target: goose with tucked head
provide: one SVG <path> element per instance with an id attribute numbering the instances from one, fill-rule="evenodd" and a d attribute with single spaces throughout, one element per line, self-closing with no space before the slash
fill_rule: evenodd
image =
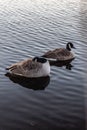
<path id="1" fill-rule="evenodd" d="M 70 50 L 73 48 L 75 48 L 73 44 L 70 42 L 69 41 L 66 45 L 66 48 L 58 48 L 51 51 L 46 52 L 42 57 L 44 57 L 51 61 L 53 60 L 54 61 L 62 61 L 65 62 L 63 61 L 73 60 L 75 57 L 74 53 Z"/>
<path id="2" fill-rule="evenodd" d="M 15 75 L 26 77 L 33 78 L 40 77 L 44 77 L 49 75 L 50 73 L 50 65 L 48 60 L 42 57 L 35 57 L 32 59 L 30 59 L 19 62 L 14 64 L 7 68 L 5 69 L 9 70 L 9 72 Z"/>

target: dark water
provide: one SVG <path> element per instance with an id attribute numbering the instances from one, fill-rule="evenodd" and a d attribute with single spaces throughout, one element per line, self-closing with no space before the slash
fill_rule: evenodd
<path id="1" fill-rule="evenodd" d="M 0 0 L 0 130 L 61 130 L 86 130 L 86 111 L 87 105 L 86 101 L 87 73 L 87 12 L 87 0 Z M 6 75 L 5 76 L 6 72 L 5 68 L 11 64 L 33 56 L 41 55 L 45 52 L 52 49 L 59 47 L 65 47 L 68 41 L 73 42 L 76 48 L 75 52 L 76 58 L 72 62 L 70 67 L 62 66 L 64 67 L 51 66 L 51 72 L 50 77 L 42 78 L 36 80 L 34 79 L 29 80 L 27 79 L 22 79 L 18 78 L 14 79 L 13 77 L 7 77 L 10 75 Z"/>

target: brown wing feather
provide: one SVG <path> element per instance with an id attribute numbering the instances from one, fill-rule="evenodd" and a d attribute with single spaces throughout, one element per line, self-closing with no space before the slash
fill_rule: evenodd
<path id="1" fill-rule="evenodd" d="M 72 53 L 69 51 L 65 49 L 62 49 L 62 48 L 57 51 L 56 49 L 55 52 L 57 56 L 57 59 L 60 60 L 66 60 L 74 58 L 73 57 Z"/>
<path id="2" fill-rule="evenodd" d="M 56 49 L 52 51 L 48 51 L 48 52 L 44 54 L 44 57 L 49 58 L 53 58 L 61 61 L 62 60 L 66 60 L 74 58 L 72 53 L 66 49 L 62 48 L 58 48 L 60 49 Z"/>
<path id="3" fill-rule="evenodd" d="M 43 57 L 50 58 L 56 58 L 57 57 L 56 53 L 53 52 L 53 51 L 50 51 L 46 52 L 43 56 Z"/>
<path id="4" fill-rule="evenodd" d="M 32 73 L 32 71 L 36 70 L 34 71 L 38 71 L 42 66 L 42 64 L 37 62 L 35 62 L 29 59 L 30 60 L 27 60 L 20 62 L 17 63 L 12 65 L 13 66 L 8 67 L 7 69 L 11 71 L 12 73 L 22 75 L 26 75 L 30 73 Z"/>

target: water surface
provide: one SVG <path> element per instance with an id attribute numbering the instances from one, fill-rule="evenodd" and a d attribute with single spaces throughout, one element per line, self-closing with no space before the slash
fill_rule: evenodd
<path id="1" fill-rule="evenodd" d="M 0 0 L 0 129 L 7 130 L 25 130 L 23 129 L 30 130 L 49 130 L 47 129 L 54 130 L 86 130 L 86 110 L 87 106 L 86 99 L 87 75 L 87 69 L 86 71 L 87 65 L 87 1 L 85 0 L 40 0 L 4 0 Z M 76 58 L 71 63 L 72 67 L 62 66 L 64 67 L 55 66 L 51 66 L 51 72 L 50 77 L 42 78 L 35 80 L 30 80 L 26 79 L 20 80 L 20 78 L 15 79 L 7 76 L 5 68 L 11 64 L 34 56 L 39 56 L 43 54 L 47 51 L 53 49 L 60 47 L 65 47 L 67 42 L 71 41 L 76 48 L 75 52 Z"/>

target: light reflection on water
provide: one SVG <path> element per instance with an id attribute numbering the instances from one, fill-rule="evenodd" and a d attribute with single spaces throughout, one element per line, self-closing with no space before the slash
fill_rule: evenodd
<path id="1" fill-rule="evenodd" d="M 26 129 L 39 130 L 37 129 L 45 130 L 52 129 L 59 130 L 57 129 L 64 130 L 71 130 L 75 129 L 80 130 L 85 130 L 85 90 L 87 82 L 86 64 L 87 64 L 87 34 L 86 36 L 87 30 L 87 10 L 86 8 L 87 4 L 86 0 L 81 1 L 79 0 L 58 0 L 60 1 L 54 0 L 34 0 L 36 1 L 30 0 L 12 0 L 14 1 L 6 0 L 0 1 L 0 128 L 4 130 L 5 129 Z M 45 79 L 37 80 L 38 81 L 25 79 L 21 80 L 10 77 L 8 78 L 6 74 L 5 68 L 11 64 L 33 56 L 41 55 L 45 52 L 52 49 L 59 47 L 65 47 L 68 41 L 72 41 L 76 48 L 75 52 L 76 58 L 72 61 L 68 67 L 66 65 L 62 66 L 59 64 L 54 65 L 56 66 L 51 66 L 51 75 Z M 40 85 L 42 86 L 40 89 Z"/>

